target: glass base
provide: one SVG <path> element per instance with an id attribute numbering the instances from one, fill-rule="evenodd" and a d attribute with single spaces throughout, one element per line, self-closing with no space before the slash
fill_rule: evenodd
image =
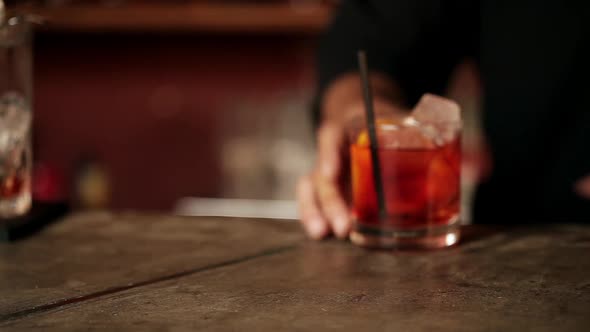
<path id="1" fill-rule="evenodd" d="M 350 235 L 351 242 L 362 247 L 373 248 L 391 249 L 395 248 L 404 249 L 434 249 L 448 247 L 458 243 L 460 236 L 460 226 L 458 221 L 454 221 L 452 224 L 416 229 L 381 229 L 374 227 L 367 226 L 357 223 Z"/>
<path id="2" fill-rule="evenodd" d="M 28 212 L 31 206 L 31 201 L 32 201 L 30 192 L 24 192 L 19 195 L 13 198 L 9 199 L 0 199 L 0 218 L 12 218 L 16 217 L 21 216 Z"/>

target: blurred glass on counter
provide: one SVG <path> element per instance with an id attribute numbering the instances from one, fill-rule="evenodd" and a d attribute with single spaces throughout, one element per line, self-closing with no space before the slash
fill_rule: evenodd
<path id="1" fill-rule="evenodd" d="M 31 168 L 32 164 L 31 139 L 32 115 L 31 109 L 32 93 L 32 39 L 31 28 L 25 17 L 19 16 L 12 16 L 4 11 L 4 2 L 0 0 L 0 219 L 16 217 L 25 214 L 31 207 Z"/>

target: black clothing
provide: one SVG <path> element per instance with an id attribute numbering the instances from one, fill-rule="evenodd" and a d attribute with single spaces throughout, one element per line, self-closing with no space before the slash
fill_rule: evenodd
<path id="1" fill-rule="evenodd" d="M 483 128 L 493 157 L 493 174 L 477 190 L 474 209 L 474 223 L 590 222 L 590 202 L 578 196 L 573 190 L 574 182 L 590 173 L 590 2 L 566 0 L 537 1 L 513 0 L 415 0 L 409 1 L 387 0 L 378 1 L 344 0 L 322 42 L 319 53 L 319 93 L 336 77 L 347 72 L 357 71 L 356 50 L 366 49 L 371 69 L 387 74 L 400 85 L 410 107 L 424 92 L 443 94 L 450 74 L 456 65 L 470 56 L 478 63 L 483 83 L 484 101 Z"/>

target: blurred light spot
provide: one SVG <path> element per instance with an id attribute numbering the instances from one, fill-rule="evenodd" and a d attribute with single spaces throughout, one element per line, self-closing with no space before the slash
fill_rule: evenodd
<path id="1" fill-rule="evenodd" d="M 449 233 L 451 234 L 447 234 L 445 239 L 447 247 L 448 246 L 455 244 L 457 240 L 457 237 L 455 233 Z"/>
<path id="2" fill-rule="evenodd" d="M 13 26 L 18 24 L 19 23 L 19 19 L 16 17 L 11 17 L 7 22 L 9 23 L 7 24 Z"/>
<path id="3" fill-rule="evenodd" d="M 241 199 L 212 199 L 192 197 L 185 197 L 178 201 L 174 210 L 176 214 L 187 216 L 214 216 L 237 217 L 260 218 L 267 218 L 285 220 L 298 220 L 297 203 L 291 200 L 263 200 Z"/>

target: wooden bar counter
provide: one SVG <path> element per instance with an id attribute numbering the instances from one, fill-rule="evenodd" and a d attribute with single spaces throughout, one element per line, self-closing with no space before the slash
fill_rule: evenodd
<path id="1" fill-rule="evenodd" d="M 92 329 L 107 330 L 310 330 L 367 331 L 378 330 L 407 331 L 590 331 L 590 227 L 571 225 L 528 226 L 505 228 L 470 226 L 464 228 L 464 239 L 457 247 L 436 251 L 369 251 L 338 240 L 315 242 L 306 240 L 297 223 L 284 221 L 229 218 L 192 218 L 148 214 L 95 212 L 69 216 L 34 237 L 19 242 L 0 244 L 0 331 L 18 331 L 34 328 L 63 331 Z"/>

